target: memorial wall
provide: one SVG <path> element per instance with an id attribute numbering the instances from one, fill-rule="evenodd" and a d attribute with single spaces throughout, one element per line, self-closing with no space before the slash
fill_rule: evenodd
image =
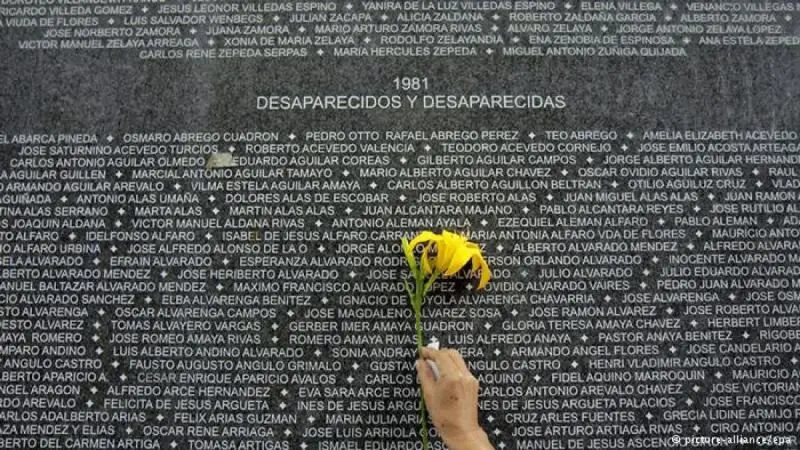
<path id="1" fill-rule="evenodd" d="M 798 448 L 800 407 L 800 1 L 264 1 L 0 0 L 0 449 L 420 450 L 414 319 L 402 281 L 408 271 L 399 240 L 427 229 L 459 231 L 480 244 L 494 276 L 484 291 L 465 275 L 437 282 L 424 311 L 425 337 L 461 352 L 480 384 L 480 420 L 496 449 Z M 432 427 L 431 448 L 446 448 Z"/>

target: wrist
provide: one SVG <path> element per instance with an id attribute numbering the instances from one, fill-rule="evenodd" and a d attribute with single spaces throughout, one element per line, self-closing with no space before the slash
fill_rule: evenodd
<path id="1" fill-rule="evenodd" d="M 481 428 L 477 428 L 470 431 L 463 431 L 449 435 L 443 435 L 442 438 L 449 450 L 492 450 L 494 448 L 489 440 L 487 433 Z"/>

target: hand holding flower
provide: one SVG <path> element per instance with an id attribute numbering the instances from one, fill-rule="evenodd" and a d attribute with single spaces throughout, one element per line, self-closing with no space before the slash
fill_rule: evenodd
<path id="1" fill-rule="evenodd" d="M 466 265 L 471 263 L 470 274 L 481 273 L 477 289 L 483 289 L 488 283 L 491 277 L 491 273 L 478 245 L 470 241 L 463 235 L 444 230 L 439 234 L 429 231 L 423 231 L 409 242 L 406 238 L 401 239 L 402 249 L 407 260 L 414 285 L 413 291 L 407 280 L 403 281 L 409 297 L 409 303 L 414 312 L 418 352 L 422 353 L 424 340 L 422 322 L 422 307 L 425 302 L 425 297 L 435 281 L 439 278 L 447 278 L 457 275 Z M 422 385 L 423 395 L 420 400 L 420 416 L 423 445 L 423 450 L 428 450 L 428 437 L 424 390 L 426 386 Z M 419 244 L 424 245 L 418 262 L 415 255 L 415 249 Z"/>

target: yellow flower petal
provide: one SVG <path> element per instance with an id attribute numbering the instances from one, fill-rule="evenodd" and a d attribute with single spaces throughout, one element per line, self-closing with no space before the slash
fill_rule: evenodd
<path id="1" fill-rule="evenodd" d="M 466 246 L 476 250 L 473 257 L 472 256 L 472 261 L 471 272 L 476 272 L 479 268 L 479 261 L 482 257 L 480 247 L 477 243 L 473 242 L 467 242 Z"/>
<path id="2" fill-rule="evenodd" d="M 440 272 L 444 272 L 448 266 L 448 261 L 446 258 L 446 245 L 444 245 L 442 241 L 437 244 L 436 256 L 433 262 L 436 270 Z"/>
<path id="3" fill-rule="evenodd" d="M 450 237 L 444 230 L 440 238 L 436 243 L 436 254 L 435 259 L 433 262 L 435 267 L 437 271 L 442 272 L 446 269 L 447 265 L 446 254 L 449 247 Z"/>
<path id="4" fill-rule="evenodd" d="M 445 276 L 451 276 L 455 274 L 465 266 L 475 255 L 475 249 L 465 246 L 461 246 L 455 250 L 453 257 L 450 260 L 448 268 L 444 273 Z"/>
<path id="5" fill-rule="evenodd" d="M 421 260 L 421 266 L 423 271 L 426 275 L 430 275 L 432 272 L 430 264 L 429 249 L 433 243 L 428 243 L 424 248 L 422 253 Z"/>
<path id="6" fill-rule="evenodd" d="M 420 243 L 424 242 L 433 241 L 438 241 L 442 237 L 430 231 L 424 231 L 420 233 L 410 241 L 409 246 L 413 249 Z"/>
<path id="7" fill-rule="evenodd" d="M 482 257 L 479 252 L 474 254 L 473 255 L 471 259 L 471 272 L 476 272 L 480 267 L 480 262 L 482 258 Z"/>
<path id="8" fill-rule="evenodd" d="M 436 267 L 441 272 L 446 272 L 449 268 L 453 257 L 458 249 L 464 246 L 466 239 L 457 234 L 444 230 L 442 240 L 438 243 Z"/>
<path id="9" fill-rule="evenodd" d="M 480 267 L 481 273 L 478 288 L 479 291 L 484 288 L 488 283 L 491 277 L 491 273 L 488 265 L 485 260 L 481 257 L 479 261 L 481 268 Z"/>

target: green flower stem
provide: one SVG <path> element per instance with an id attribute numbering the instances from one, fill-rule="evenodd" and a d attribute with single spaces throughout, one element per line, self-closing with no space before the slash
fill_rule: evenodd
<path id="1" fill-rule="evenodd" d="M 422 295 L 424 300 L 424 297 L 432 286 L 435 281 L 441 274 L 438 270 L 435 270 L 431 276 L 427 283 L 425 283 Z"/>
<path id="2" fill-rule="evenodd" d="M 421 308 L 418 306 L 414 308 L 415 316 L 415 327 L 417 338 L 417 349 L 419 353 L 423 347 L 422 343 L 424 339 L 423 334 L 422 319 Z"/>
<path id="3" fill-rule="evenodd" d="M 412 295 L 409 289 L 410 301 L 415 314 L 415 324 L 417 347 L 418 355 L 420 354 L 424 340 L 422 322 L 422 314 L 421 312 L 425 294 L 430 286 L 432 279 L 428 285 L 424 285 L 424 275 L 420 269 L 413 273 L 415 280 L 415 289 Z M 429 446 L 426 409 L 422 389 L 420 386 L 420 399 L 419 406 L 422 437 L 422 450 L 428 450 Z"/>

